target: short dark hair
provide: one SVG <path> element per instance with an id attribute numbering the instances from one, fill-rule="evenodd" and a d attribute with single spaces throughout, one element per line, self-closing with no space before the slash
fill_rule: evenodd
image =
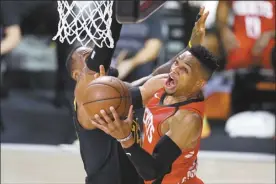
<path id="1" fill-rule="evenodd" d="M 68 73 L 71 78 L 71 75 L 73 67 L 74 62 L 75 62 L 72 57 L 74 53 L 77 49 L 81 47 L 81 45 L 78 46 L 73 48 L 69 54 L 66 61 L 65 65 Z"/>
<path id="2" fill-rule="evenodd" d="M 200 46 L 195 46 L 188 49 L 188 50 L 192 55 L 198 59 L 201 64 L 202 68 L 204 69 L 208 76 L 206 76 L 207 78 L 207 80 L 211 78 L 212 74 L 216 71 L 219 66 L 218 64 L 218 60 L 208 49 L 204 47 L 199 45 Z"/>

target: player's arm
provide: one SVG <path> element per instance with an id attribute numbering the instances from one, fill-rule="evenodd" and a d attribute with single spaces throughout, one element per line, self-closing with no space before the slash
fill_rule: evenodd
<path id="1" fill-rule="evenodd" d="M 222 31 L 226 28 L 228 28 L 228 18 L 230 9 L 229 6 L 229 2 L 227 1 L 219 1 L 216 13 L 216 28 L 217 28 L 219 32 L 224 32 Z"/>
<path id="2" fill-rule="evenodd" d="M 228 24 L 228 20 L 231 9 L 230 4 L 232 2 L 226 1 L 219 1 L 216 14 L 216 25 L 217 33 L 219 38 L 222 42 L 224 48 L 226 52 L 232 51 L 231 50 L 239 47 L 239 43 L 234 33 L 231 29 Z"/>
<path id="3" fill-rule="evenodd" d="M 177 111 L 175 115 L 167 120 L 169 124 L 169 130 L 159 141 L 156 145 L 152 154 L 151 155 L 134 142 L 134 140 L 130 135 L 130 131 L 127 125 L 132 121 L 132 107 L 127 120 L 123 121 L 120 119 L 114 108 L 111 108 L 111 111 L 115 120 L 116 121 L 112 121 L 104 112 L 102 115 L 105 120 L 104 123 L 100 117 L 95 119 L 100 123 L 93 122 L 96 126 L 112 136 L 118 140 L 121 144 L 129 158 L 135 167 L 137 171 L 144 180 L 153 180 L 161 178 L 168 173 L 172 164 L 181 154 L 183 150 L 188 149 L 194 148 L 201 133 L 201 119 L 199 115 L 193 112 L 185 110 L 181 110 Z"/>
<path id="4" fill-rule="evenodd" d="M 275 39 L 275 30 L 269 30 L 271 31 L 266 31 L 262 33 L 260 37 L 256 40 L 253 46 L 251 52 L 255 63 L 256 62 L 260 62 L 262 53 L 263 53 L 264 49 L 268 46 L 269 42 L 273 39 Z"/>
<path id="5" fill-rule="evenodd" d="M 172 164 L 181 154 L 183 150 L 187 149 L 194 148 L 196 144 L 196 140 L 199 138 L 201 129 L 201 118 L 196 114 L 191 112 L 183 111 L 178 111 L 173 117 L 168 120 L 170 125 L 170 129 L 166 135 L 162 136 L 158 143 L 156 145 L 152 154 L 152 156 L 132 141 L 132 140 L 120 143 L 121 144 L 128 156 L 131 161 L 140 175 L 144 180 L 154 180 L 159 178 L 163 176 L 168 173 L 170 168 Z"/>
<path id="6" fill-rule="evenodd" d="M 95 45 L 95 46 L 92 52 L 88 58 L 87 62 L 86 62 L 89 69 L 96 72 L 99 72 L 99 66 L 102 64 L 107 72 L 109 69 L 113 54 L 116 47 L 117 42 L 119 39 L 122 26 L 122 24 L 118 23 L 117 19 L 116 21 L 115 8 L 117 6 L 113 6 L 112 23 L 110 29 L 112 32 L 112 37 L 114 41 L 114 48 L 108 48 L 104 43 L 104 46 L 102 48 Z M 104 25 L 105 24 L 101 25 L 104 26 Z"/>

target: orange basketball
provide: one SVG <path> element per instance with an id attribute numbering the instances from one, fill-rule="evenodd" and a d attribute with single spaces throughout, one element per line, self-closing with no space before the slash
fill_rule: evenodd
<path id="1" fill-rule="evenodd" d="M 108 115 L 112 115 L 111 114 L 109 107 L 113 106 L 121 118 L 123 118 L 127 117 L 128 113 L 131 103 L 131 99 L 129 91 L 126 85 L 120 80 L 114 77 L 108 76 L 103 76 L 91 82 L 87 87 L 84 92 L 83 101 L 83 106 L 88 116 L 92 119 L 94 119 L 94 115 L 97 114 L 101 116 L 100 110 L 105 110 Z"/>

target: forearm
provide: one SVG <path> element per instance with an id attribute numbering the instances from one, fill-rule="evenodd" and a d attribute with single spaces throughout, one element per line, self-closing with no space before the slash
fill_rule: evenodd
<path id="1" fill-rule="evenodd" d="M 109 48 L 105 45 L 101 48 L 95 45 L 95 46 L 91 54 L 88 58 L 87 62 L 86 62 L 89 69 L 93 71 L 99 72 L 99 66 L 102 65 L 103 65 L 106 71 L 109 69 L 113 54 L 116 47 L 117 41 L 119 40 L 121 28 L 122 28 L 122 24 L 121 24 L 117 22 L 115 14 L 113 12 L 112 18 L 112 22 L 110 30 L 112 31 L 112 37 L 114 41 L 114 48 Z"/>
<path id="2" fill-rule="evenodd" d="M 131 83 L 127 82 L 124 81 L 124 83 L 127 87 L 130 91 L 132 87 L 133 87 Z"/>
<path id="3" fill-rule="evenodd" d="M 229 29 L 228 24 L 228 17 L 229 11 L 228 2 L 224 1 L 226 2 L 220 1 L 222 2 L 219 2 L 217 9 L 216 16 L 216 20 L 215 20 L 217 32 L 218 32 L 219 36 L 221 36 L 226 29 Z"/>
<path id="4" fill-rule="evenodd" d="M 181 149 L 167 136 L 163 136 L 156 145 L 152 155 L 151 155 L 140 147 L 140 146 L 136 144 L 122 143 L 121 144 L 129 158 L 135 167 L 140 176 L 145 180 L 152 180 L 157 179 L 168 173 L 171 166 L 174 161 L 179 157 L 181 153 Z"/>
<path id="5" fill-rule="evenodd" d="M 216 20 L 216 30 L 219 31 L 217 32 L 221 34 L 225 29 L 229 29 L 228 23 L 224 21 L 218 20 Z"/>
<path id="6" fill-rule="evenodd" d="M 131 83 L 127 82 L 124 81 L 124 83 L 128 88 L 129 89 L 133 89 L 131 88 L 142 86 L 147 80 L 151 78 L 151 76 L 147 76 L 142 78 L 137 80 L 136 80 L 132 82 Z"/>
<path id="7" fill-rule="evenodd" d="M 129 84 L 133 87 L 137 87 L 142 85 L 153 76 L 150 75 L 145 77 L 144 77 L 140 79 L 136 80 Z"/>

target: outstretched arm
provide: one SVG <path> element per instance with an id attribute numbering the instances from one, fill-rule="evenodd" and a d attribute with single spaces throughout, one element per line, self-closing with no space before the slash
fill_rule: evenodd
<path id="1" fill-rule="evenodd" d="M 239 47 L 239 43 L 235 35 L 228 25 L 228 20 L 231 9 L 230 8 L 230 1 L 219 1 L 216 14 L 216 26 L 219 38 L 221 41 L 226 52 L 228 52 L 235 48 Z"/>
<path id="2" fill-rule="evenodd" d="M 115 10 L 115 4 L 113 7 L 112 22 L 110 30 L 112 31 L 112 35 L 114 42 L 114 48 L 109 48 L 105 45 L 101 48 L 95 45 L 95 46 L 92 52 L 87 61 L 87 65 L 90 70 L 97 72 L 99 72 L 99 66 L 102 65 L 103 65 L 106 71 L 108 71 L 110 66 L 111 61 L 114 51 L 116 47 L 116 44 L 119 39 L 122 26 L 122 24 L 118 23 L 116 19 Z"/>

